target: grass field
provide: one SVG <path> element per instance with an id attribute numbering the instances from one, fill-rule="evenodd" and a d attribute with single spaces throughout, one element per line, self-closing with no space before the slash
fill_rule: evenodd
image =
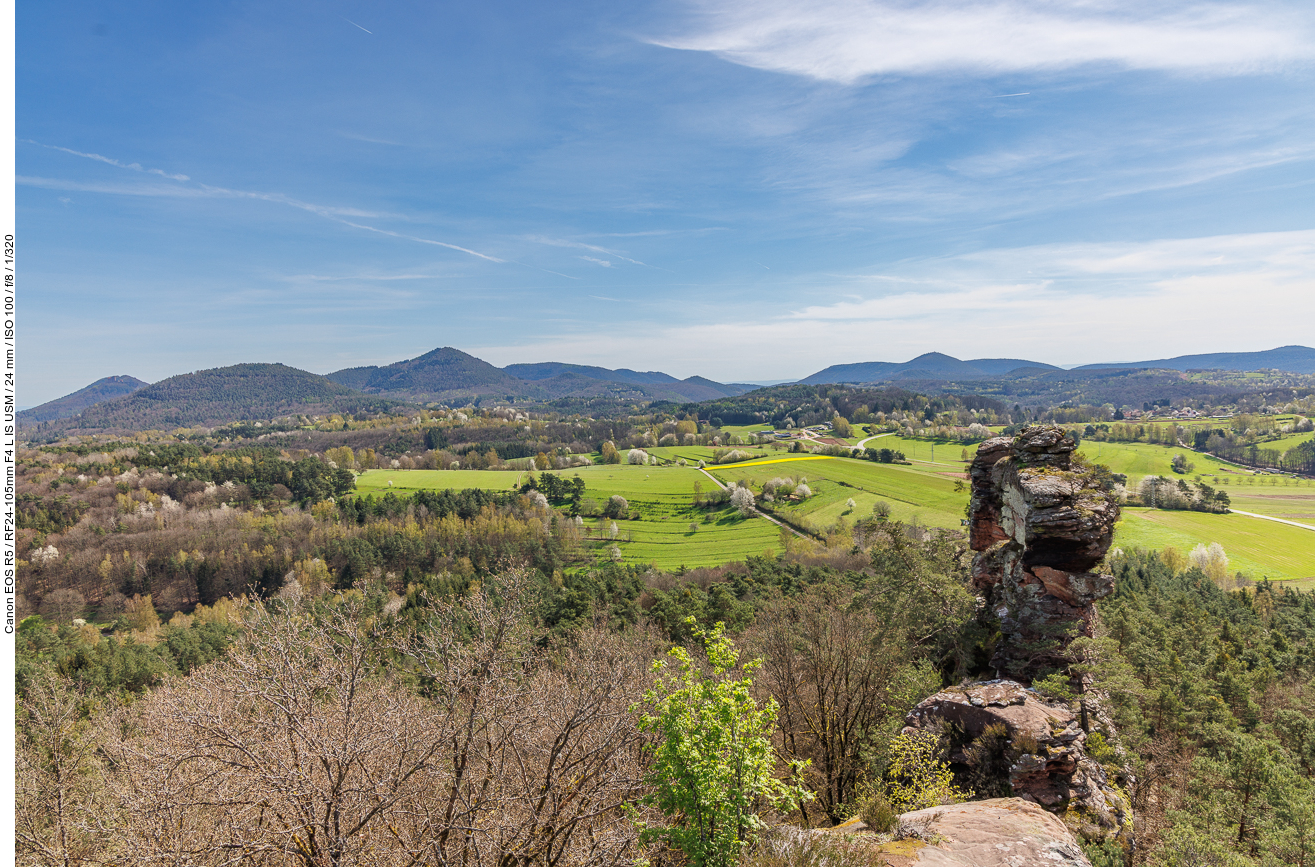
<path id="1" fill-rule="evenodd" d="M 612 495 L 623 495 L 642 520 L 618 521 L 617 539 L 597 538 L 591 544 L 600 555 L 614 543 L 627 563 L 651 563 L 663 570 L 716 565 L 779 550 L 779 528 L 765 520 L 743 518 L 729 508 L 712 511 L 693 508 L 696 483 L 705 491 L 711 491 L 716 485 L 694 467 L 656 467 L 621 465 L 598 465 L 560 471 L 562 478 L 581 477 L 586 483 L 585 497 L 603 507 Z M 422 489 L 477 488 L 488 490 L 511 490 L 523 483 L 527 473 L 514 471 L 442 470 L 370 470 L 357 477 L 357 491 L 364 494 L 391 491 L 403 493 Z M 586 519 L 586 527 L 596 536 L 606 536 L 597 519 Z M 689 529 L 691 522 L 698 526 L 692 533 Z"/>
<path id="2" fill-rule="evenodd" d="M 1254 578 L 1295 579 L 1315 577 L 1315 532 L 1239 515 L 1217 515 L 1189 512 L 1176 512 L 1138 508 L 1125 508 L 1122 520 L 1116 530 L 1114 545 L 1125 548 L 1136 547 L 1160 549 L 1170 545 L 1187 554 L 1198 544 L 1217 542 L 1227 551 L 1232 569 L 1244 571 Z"/>
<path id="3" fill-rule="evenodd" d="M 1304 433 L 1289 434 L 1271 442 L 1264 442 L 1260 443 L 1260 447 L 1274 449 L 1281 451 L 1286 451 L 1302 443 L 1315 438 L 1315 432 L 1302 432 Z"/>
<path id="4" fill-rule="evenodd" d="M 879 441 L 883 446 L 900 449 L 915 462 L 909 466 L 788 453 L 767 448 L 749 450 L 762 456 L 744 463 L 710 466 L 707 470 L 727 485 L 745 477 L 755 489 L 774 476 L 806 477 L 814 495 L 804 502 L 778 502 L 776 512 L 821 531 L 842 519 L 850 523 L 869 514 L 878 500 L 888 503 L 894 518 L 935 527 L 958 528 L 964 515 L 967 493 L 953 490 L 966 469 L 959 444 L 935 444 L 935 463 L 931 462 L 933 443 L 894 436 Z M 626 562 L 651 563 L 662 569 L 713 565 L 779 550 L 779 529 L 762 519 L 742 519 L 729 508 L 713 512 L 692 507 L 696 483 L 707 493 L 715 484 L 692 465 L 711 457 L 713 449 L 702 447 L 651 448 L 650 452 L 667 459 L 684 458 L 691 466 L 598 465 L 561 471 L 563 477 L 579 476 L 586 481 L 586 497 L 601 506 L 615 493 L 625 497 L 643 519 L 619 522 L 617 544 Z M 1155 548 L 1171 545 L 1186 553 L 1198 544 L 1221 543 L 1235 567 L 1257 577 L 1315 579 L 1315 532 L 1248 517 L 1128 508 L 1116 534 L 1116 546 Z M 1216 473 L 1236 509 L 1315 524 L 1315 482 L 1257 476 L 1202 455 L 1156 445 L 1088 442 L 1081 449 L 1089 457 L 1129 476 L 1130 487 L 1147 474 L 1171 475 L 1168 464 L 1174 453 L 1186 453 L 1204 479 L 1213 485 Z M 525 481 L 524 472 L 492 471 L 370 470 L 357 479 L 359 493 L 447 488 L 513 489 Z M 613 542 L 600 539 L 594 544 L 600 554 Z"/>
<path id="5" fill-rule="evenodd" d="M 1181 454 L 1196 467 L 1187 477 L 1216 475 L 1225 476 L 1251 475 L 1248 471 L 1210 456 L 1179 447 L 1172 448 L 1156 444 L 1083 441 L 1078 451 L 1095 463 L 1106 465 L 1113 472 L 1127 474 L 1129 488 L 1134 489 L 1146 475 L 1174 476 L 1170 465 L 1174 455 Z"/>
<path id="6" fill-rule="evenodd" d="M 708 468 L 710 472 L 725 483 L 732 483 L 745 477 L 755 489 L 774 477 L 806 477 L 813 496 L 803 502 L 777 505 L 777 511 L 797 519 L 802 518 L 818 529 L 825 528 L 842 516 L 849 522 L 870 515 L 878 498 L 888 503 L 895 518 L 907 521 L 916 518 L 926 526 L 959 527 L 968 497 L 967 492 L 954 492 L 954 477 L 914 467 L 881 464 L 851 459 L 785 455 L 764 460 Z M 852 511 L 845 505 L 850 497 L 856 501 Z"/>

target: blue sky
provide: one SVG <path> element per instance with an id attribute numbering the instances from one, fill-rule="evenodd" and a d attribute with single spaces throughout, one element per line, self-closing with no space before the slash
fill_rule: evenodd
<path id="1" fill-rule="evenodd" d="M 497 364 L 557 360 L 748 382 L 798 378 L 833 363 L 906 359 L 933 349 L 963 358 L 1013 356 L 1065 365 L 1315 343 L 1315 11 L 1309 2 L 1210 3 L 1115 0 L 864 0 L 664 2 L 19 3 L 17 200 L 22 286 L 22 405 L 37 405 L 112 373 L 149 379 L 244 361 L 278 361 L 317 372 L 398 360 L 451 344 Z"/>

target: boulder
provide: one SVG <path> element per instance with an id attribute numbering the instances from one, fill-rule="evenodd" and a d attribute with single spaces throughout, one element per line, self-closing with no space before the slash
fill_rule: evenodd
<path id="1" fill-rule="evenodd" d="M 834 828 L 810 832 L 792 832 L 797 835 L 811 833 L 842 837 L 853 844 L 866 845 L 875 856 L 869 863 L 886 867 L 1091 867 L 1072 833 L 1056 817 L 1034 804 L 1018 798 L 1000 798 L 930 808 L 902 814 L 893 840 L 884 841 L 868 835 L 864 824 L 856 819 Z"/>
<path id="2" fill-rule="evenodd" d="M 1104 766 L 1085 751 L 1088 737 L 1079 715 L 1065 703 L 1049 700 L 1015 681 L 999 680 L 948 688 L 923 700 L 905 717 L 905 731 L 943 731 L 945 723 L 953 726 L 955 748 L 949 759 L 961 777 L 969 772 L 970 758 L 967 751 L 990 726 L 1003 725 L 1009 740 L 999 758 L 1007 769 L 1007 791 L 1056 815 L 1072 832 L 1089 841 L 1116 840 L 1126 845 L 1132 840 L 1132 809 L 1127 797 L 1117 780 L 1129 785 L 1133 779 L 1118 765 Z M 1097 730 L 1110 727 L 1106 721 L 1097 719 Z M 1104 737 L 1114 740 L 1112 730 Z"/>
<path id="3" fill-rule="evenodd" d="M 911 833 L 928 842 L 927 846 L 918 850 L 909 864 L 913 867 L 1090 867 L 1090 863 L 1071 833 L 1056 817 L 1033 804 L 1018 798 L 1003 798 L 931 808 L 904 814 L 900 817 L 901 833 Z"/>

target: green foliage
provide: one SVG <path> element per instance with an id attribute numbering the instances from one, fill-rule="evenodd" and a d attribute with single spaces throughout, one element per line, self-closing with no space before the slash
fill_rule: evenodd
<path id="1" fill-rule="evenodd" d="M 765 806 L 778 810 L 790 810 L 808 796 L 804 790 L 776 779 L 772 773 L 775 762 L 769 736 L 778 709 L 772 700 L 760 708 L 752 695 L 751 673 L 760 663 L 746 663 L 737 676 L 740 654 L 719 623 L 709 632 L 693 626 L 694 635 L 703 641 L 712 671 L 710 677 L 681 646 L 667 653 L 676 670 L 665 677 L 659 676 L 654 687 L 645 694 L 644 709 L 639 715 L 639 728 L 658 737 L 647 782 L 652 789 L 640 802 L 658 808 L 671 823 L 663 827 L 641 826 L 641 841 L 661 841 L 682 851 L 695 867 L 731 867 L 743 847 L 764 827 L 757 811 Z M 658 660 L 653 669 L 660 674 L 668 663 Z"/>
<path id="2" fill-rule="evenodd" d="M 1225 592 L 1195 568 L 1176 573 L 1157 554 L 1132 551 L 1110 562 L 1117 580 L 1115 593 L 1100 604 L 1105 634 L 1084 644 L 1083 655 L 1093 659 L 1085 673 L 1095 678 L 1095 688 L 1108 693 L 1121 741 L 1139 777 L 1137 809 L 1167 829 L 1147 842 L 1147 862 L 1154 865 L 1253 865 L 1315 863 L 1315 784 L 1311 777 L 1309 720 L 1315 716 L 1309 685 L 1315 673 L 1315 596 L 1263 582 L 1250 591 Z M 1092 735 L 1087 750 L 1100 760 L 1114 744 Z M 1194 756 L 1172 772 L 1158 756 Z"/>
<path id="3" fill-rule="evenodd" d="M 900 813 L 962 801 L 972 797 L 973 792 L 960 790 L 953 785 L 953 773 L 947 763 L 940 759 L 940 746 L 937 738 L 929 732 L 915 731 L 898 735 L 891 742 L 889 748 L 890 759 L 886 772 L 886 795 L 892 807 Z"/>
<path id="4" fill-rule="evenodd" d="M 295 499 L 306 504 L 311 504 L 349 493 L 355 486 L 355 478 L 351 471 L 342 468 L 334 469 L 324 462 L 314 457 L 305 457 L 293 466 L 290 487 Z"/>

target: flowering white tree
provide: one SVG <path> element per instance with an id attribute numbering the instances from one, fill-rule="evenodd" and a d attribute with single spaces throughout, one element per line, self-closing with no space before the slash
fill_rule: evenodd
<path id="1" fill-rule="evenodd" d="M 643 449 L 631 449 L 627 455 L 627 463 L 633 465 L 643 465 L 647 463 L 649 456 Z"/>
<path id="2" fill-rule="evenodd" d="M 742 515 L 747 517 L 754 513 L 754 497 L 752 491 L 743 487 L 735 487 L 731 494 L 730 499 L 732 506 L 739 510 Z"/>
<path id="3" fill-rule="evenodd" d="M 812 492 L 808 485 L 801 483 L 795 487 L 794 494 L 801 499 L 806 499 L 812 495 Z"/>
<path id="4" fill-rule="evenodd" d="M 1229 561 L 1224 548 L 1218 542 L 1213 542 L 1208 547 L 1203 544 L 1199 544 L 1189 553 L 1189 559 L 1192 565 L 1198 568 L 1215 583 L 1224 589 L 1229 589 Z"/>

